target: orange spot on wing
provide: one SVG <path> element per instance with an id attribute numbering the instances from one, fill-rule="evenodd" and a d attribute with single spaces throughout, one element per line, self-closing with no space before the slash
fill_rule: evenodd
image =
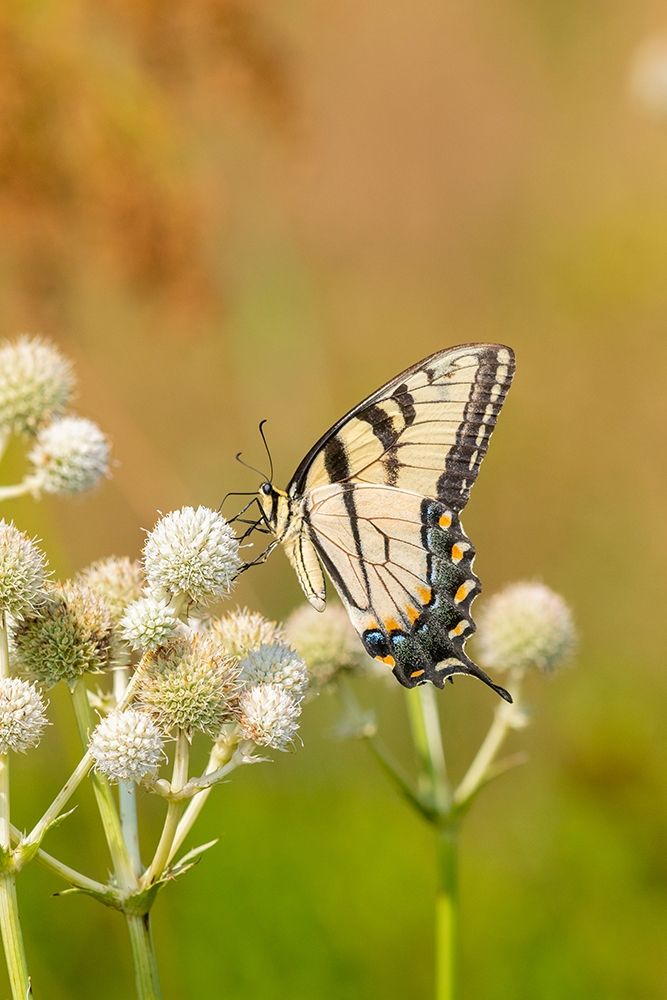
<path id="1" fill-rule="evenodd" d="M 420 613 L 418 609 L 410 605 L 409 605 L 406 610 L 409 619 L 411 623 L 415 622 L 419 616 Z"/>
<path id="2" fill-rule="evenodd" d="M 422 601 L 424 606 L 428 605 L 432 599 L 432 589 L 429 587 L 418 588 L 418 595 Z"/>
<path id="3" fill-rule="evenodd" d="M 457 604 L 462 602 L 473 588 L 475 583 L 472 581 L 467 581 L 460 585 L 456 592 L 454 596 L 454 602 Z"/>
<path id="4" fill-rule="evenodd" d="M 424 674 L 425 673 L 424 669 L 420 669 L 415 671 L 411 672 L 410 677 L 418 677 Z"/>
<path id="5" fill-rule="evenodd" d="M 396 666 L 395 665 L 395 659 L 391 656 L 377 656 L 376 659 L 381 662 L 392 667 Z"/>
<path id="6" fill-rule="evenodd" d="M 451 555 L 454 562 L 459 562 L 463 557 L 463 551 L 458 544 L 453 544 L 451 551 Z"/>
<path id="7" fill-rule="evenodd" d="M 468 622 L 465 620 L 461 620 L 449 633 L 450 637 L 459 636 L 464 632 L 468 625 Z"/>
<path id="8" fill-rule="evenodd" d="M 441 527 L 445 529 L 450 527 L 452 522 L 452 517 L 450 513 L 445 513 L 440 516 L 438 523 Z"/>
<path id="9" fill-rule="evenodd" d="M 393 631 L 400 631 L 401 626 L 395 619 L 389 618 L 384 622 L 384 626 L 387 632 L 390 633 Z"/>

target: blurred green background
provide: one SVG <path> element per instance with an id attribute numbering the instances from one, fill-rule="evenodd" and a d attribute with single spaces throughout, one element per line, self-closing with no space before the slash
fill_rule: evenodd
<path id="1" fill-rule="evenodd" d="M 531 761 L 486 792 L 466 823 L 462 861 L 464 978 L 466 998 L 654 1000 L 667 995 L 667 786 L 665 776 L 664 564 L 666 552 L 664 450 L 667 355 L 667 118 L 645 114 L 627 83 L 638 44 L 666 29 L 664 6 L 650 0 L 588 4 L 516 0 L 456 6 L 425 0 L 404 4 L 146 0 L 9 0 L 0 10 L 0 308 L 4 335 L 41 331 L 74 359 L 81 383 L 76 406 L 111 434 L 118 462 L 112 482 L 82 501 L 8 505 L 21 528 L 40 534 L 61 576 L 109 553 L 136 555 L 157 513 L 188 503 L 217 505 L 225 490 L 254 488 L 258 480 L 232 460 L 237 449 L 262 463 L 257 421 L 266 416 L 279 479 L 284 483 L 314 439 L 350 405 L 415 359 L 448 345 L 477 340 L 506 341 L 518 351 L 518 376 L 465 518 L 486 593 L 514 578 L 540 578 L 564 594 L 574 607 L 583 639 L 577 668 L 532 686 L 533 725 L 516 739 Z M 432 983 L 433 846 L 429 832 L 396 797 L 361 746 L 334 741 L 335 700 L 321 697 L 305 714 L 303 750 L 241 773 L 212 798 L 192 843 L 222 836 L 194 873 L 159 898 L 154 924 L 167 998 L 428 998 Z M 20 879 L 21 905 L 38 997 L 130 997 L 131 973 L 123 923 L 116 915 L 83 898 L 52 899 L 59 884 L 32 865 Z M 55 691 L 52 726 L 39 752 L 15 766 L 15 822 L 29 826 L 78 758 L 67 702 Z M 494 700 L 483 686 L 459 683 L 441 695 L 452 769 L 460 773 L 486 727 Z M 237 599 L 274 616 L 285 615 L 299 600 L 298 583 L 278 552 L 265 567 L 243 577 Z M 79 811 L 46 845 L 101 877 L 107 865 L 92 804 L 85 797 Z M 378 706 L 385 736 L 406 754 L 402 691 L 380 685 L 362 693 Z"/>

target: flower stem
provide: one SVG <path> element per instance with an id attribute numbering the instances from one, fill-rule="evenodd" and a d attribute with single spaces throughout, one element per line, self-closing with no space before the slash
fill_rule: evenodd
<path id="1" fill-rule="evenodd" d="M 202 810 L 212 790 L 213 785 L 193 795 L 177 826 L 168 860 L 171 861 L 183 843 Z M 217 744 L 212 748 L 205 774 L 212 774 L 231 761 L 237 745 L 233 740 L 221 747 Z"/>
<path id="2" fill-rule="evenodd" d="M 130 889 L 136 884 L 112 791 L 106 778 L 93 770 L 91 779 L 96 800 L 115 873 L 121 888 Z M 95 724 L 84 679 L 80 678 L 73 686 L 71 691 L 76 718 L 84 748 L 87 744 L 89 735 Z"/>
<path id="3" fill-rule="evenodd" d="M 517 675 L 512 688 L 515 701 L 512 705 L 502 701 L 496 707 L 491 725 L 473 760 L 455 792 L 454 799 L 457 809 L 462 810 L 469 804 L 478 791 L 485 783 L 491 767 L 509 731 L 512 729 L 519 710 L 520 698 L 519 678 Z"/>
<path id="4" fill-rule="evenodd" d="M 99 895 L 103 895 L 110 892 L 109 886 L 88 877 L 41 849 L 36 851 L 36 860 L 45 868 L 77 888 Z M 12 826 L 11 831 L 12 838 L 21 846 L 22 838 L 21 833 L 16 827 Z"/>
<path id="5" fill-rule="evenodd" d="M 420 792 L 431 799 L 434 807 L 437 811 L 443 813 L 447 811 L 451 803 L 451 793 L 448 780 L 444 750 L 434 689 L 429 685 L 424 685 L 406 692 L 409 722 L 420 768 L 419 781 Z"/>
<path id="6" fill-rule="evenodd" d="M 20 497 L 25 495 L 30 492 L 33 487 L 33 483 L 27 480 L 26 480 L 21 483 L 0 487 L 0 502 Z"/>
<path id="7" fill-rule="evenodd" d="M 30 997 L 32 993 L 25 955 L 21 928 L 19 920 L 16 892 L 15 878 L 13 874 L 5 874 L 0 877 L 0 928 L 8 974 L 13 1000 L 25 1000 Z"/>
<path id="8" fill-rule="evenodd" d="M 9 754 L 1 754 L 0 759 L 0 848 L 4 856 L 5 866 L 9 868 L 0 877 L 0 928 L 11 989 L 14 1000 L 23 1000 L 31 995 L 31 990 L 21 928 L 19 919 L 14 870 L 11 858 L 10 786 L 9 773 Z M 4 610 L 0 615 L 0 677 L 5 678 L 10 676 L 9 648 Z"/>
<path id="9" fill-rule="evenodd" d="M 140 848 L 136 794 L 136 784 L 132 782 L 119 782 L 119 802 L 121 825 L 130 862 L 134 875 L 138 878 L 143 870 L 140 853 Z M 128 678 L 127 667 L 118 667 L 114 672 L 113 683 L 116 702 L 120 704 L 127 688 Z"/>
<path id="10" fill-rule="evenodd" d="M 436 1000 L 455 1000 L 458 995 L 458 831 L 455 824 L 449 823 L 437 829 L 438 874 L 436 904 Z"/>
<path id="11" fill-rule="evenodd" d="M 170 859 L 177 830 L 182 811 L 182 804 L 180 800 L 169 800 L 165 821 L 159 843 L 152 861 L 142 880 L 144 885 L 148 886 L 158 879 L 163 873 Z M 172 791 L 177 792 L 184 787 L 188 779 L 189 755 L 189 742 L 185 733 L 179 729 L 176 739 L 172 781 Z"/>
<path id="12" fill-rule="evenodd" d="M 157 966 L 150 928 L 149 915 L 126 914 L 127 922 L 133 957 L 137 995 L 138 1000 L 159 1000 L 162 997 Z"/>

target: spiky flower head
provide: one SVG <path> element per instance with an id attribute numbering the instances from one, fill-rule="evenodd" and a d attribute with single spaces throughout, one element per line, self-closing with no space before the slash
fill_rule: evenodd
<path id="1" fill-rule="evenodd" d="M 138 669 L 137 703 L 153 715 L 159 727 L 167 733 L 180 729 L 189 734 L 198 731 L 216 737 L 224 723 L 234 718 L 238 708 L 239 670 L 237 661 L 229 656 L 214 638 L 205 634 L 196 634 L 187 638 L 177 639 L 151 653 L 145 654 Z"/>
<path id="2" fill-rule="evenodd" d="M 563 598 L 545 585 L 537 582 L 518 582 L 508 586 L 490 598 L 478 619 L 477 646 L 480 661 L 488 669 L 498 671 L 503 669 L 521 671 L 535 667 L 546 673 L 553 672 L 570 658 L 576 646 L 576 631 L 571 610 Z"/>
<path id="3" fill-rule="evenodd" d="M 164 601 L 149 596 L 138 599 L 127 607 L 120 621 L 121 634 L 133 649 L 144 651 L 154 650 L 175 638 L 178 632 L 180 624 Z"/>
<path id="4" fill-rule="evenodd" d="M 230 654 L 240 658 L 252 650 L 258 649 L 262 644 L 280 642 L 285 640 L 284 628 L 276 622 L 267 619 L 259 613 L 251 611 L 246 608 L 237 608 L 218 619 L 211 621 L 209 626 L 210 630 L 218 636 L 222 644 Z"/>
<path id="5" fill-rule="evenodd" d="M 110 442 L 96 424 L 85 418 L 66 416 L 55 420 L 41 429 L 28 456 L 32 469 L 30 477 L 31 486 L 35 491 L 64 496 L 74 495 L 92 489 L 109 472 Z"/>
<path id="6" fill-rule="evenodd" d="M 50 686 L 61 680 L 71 683 L 87 672 L 98 672 L 110 666 L 113 647 L 113 625 L 109 611 L 104 602 L 89 588 L 81 584 L 69 582 L 51 586 L 44 601 L 36 611 L 15 624 L 12 636 L 18 670 Z"/>
<path id="7" fill-rule="evenodd" d="M 240 662 L 242 684 L 249 687 L 261 684 L 274 684 L 286 690 L 296 700 L 300 700 L 305 695 L 309 682 L 309 676 L 306 666 L 300 656 L 287 644 L 275 643 L 263 643 L 259 648 L 250 651 Z"/>
<path id="8" fill-rule="evenodd" d="M 35 685 L 23 679 L 15 677 L 5 677 L 0 679 L 0 755 L 9 751 L 24 752 L 38 745 L 44 728 L 48 723 L 44 700 Z"/>
<path id="9" fill-rule="evenodd" d="M 97 770 L 114 782 L 125 781 L 138 783 L 147 778 L 155 776 L 164 757 L 164 737 L 155 721 L 146 713 L 131 708 L 123 711 L 114 711 L 102 719 L 91 735 L 89 747 Z"/>
<path id="10" fill-rule="evenodd" d="M 302 605 L 289 616 L 285 628 L 289 640 L 305 662 L 317 686 L 323 687 L 332 682 L 339 671 L 366 670 L 372 666 L 372 661 L 365 652 L 343 608 L 337 605 L 330 605 L 324 613 L 317 612 L 309 605 Z"/>
<path id="11" fill-rule="evenodd" d="M 71 365 L 54 346 L 37 337 L 22 336 L 15 341 L 5 341 L 0 347 L 0 433 L 33 434 L 43 423 L 62 412 L 69 401 L 74 387 L 74 378 Z"/>
<path id="12" fill-rule="evenodd" d="M 280 750 L 286 750 L 293 741 L 299 727 L 299 719 L 301 712 L 301 703 L 295 700 L 284 688 L 277 684 L 257 684 L 243 690 L 239 700 L 240 709 L 239 726 L 244 737 L 261 746 L 265 746 Z"/>
<path id="13" fill-rule="evenodd" d="M 200 505 L 200 508 L 184 507 L 161 518 L 146 540 L 143 553 L 145 572 L 150 592 L 169 601 L 175 597 L 184 597 L 195 604 L 205 606 L 228 593 L 241 566 L 238 542 L 229 524 L 220 514 Z"/>
<path id="14" fill-rule="evenodd" d="M 46 559 L 33 540 L 17 529 L 13 523 L 0 519 L 0 612 L 17 619 L 34 610 L 43 601 L 46 575 Z"/>
<path id="15" fill-rule="evenodd" d="M 76 582 L 82 583 L 91 589 L 104 600 L 115 622 L 119 621 L 128 605 L 141 597 L 144 580 L 142 567 L 139 561 L 123 557 L 107 557 L 88 566 L 77 575 Z"/>

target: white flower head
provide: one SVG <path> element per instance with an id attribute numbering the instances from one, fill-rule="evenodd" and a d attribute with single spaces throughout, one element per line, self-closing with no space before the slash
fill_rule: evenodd
<path id="1" fill-rule="evenodd" d="M 118 621 L 131 603 L 141 597 L 143 586 L 143 568 L 139 562 L 128 558 L 111 556 L 98 561 L 85 568 L 76 576 L 76 582 L 85 584 L 105 601 L 114 621 Z"/>
<path id="2" fill-rule="evenodd" d="M 15 527 L 13 523 L 0 519 L 0 611 L 16 619 L 34 610 L 43 600 L 46 577 L 46 559 L 33 541 Z"/>
<path id="3" fill-rule="evenodd" d="M 48 723 L 45 703 L 39 691 L 35 685 L 23 679 L 15 677 L 0 678 L 0 755 L 9 751 L 24 752 L 39 745 L 43 730 Z"/>
<path id="4" fill-rule="evenodd" d="M 35 490 L 63 496 L 78 494 L 94 487 L 109 471 L 110 448 L 109 441 L 96 424 L 85 418 L 67 416 L 55 420 L 40 430 L 28 457 L 33 469 L 31 479 Z"/>
<path id="5" fill-rule="evenodd" d="M 69 401 L 74 387 L 74 378 L 71 365 L 54 346 L 37 337 L 24 336 L 13 342 L 4 342 L 0 347 L 0 431 L 22 434 L 33 434 L 44 422 L 61 413 Z"/>
<path id="6" fill-rule="evenodd" d="M 121 634 L 133 649 L 143 651 L 154 650 L 168 642 L 177 635 L 180 624 L 164 601 L 148 596 L 136 600 L 127 607 L 120 621 Z"/>
<path id="7" fill-rule="evenodd" d="M 205 633 L 183 638 L 178 638 L 154 651 L 145 654 L 138 669 L 137 701 L 142 708 L 153 715 L 162 730 L 169 733 L 179 729 L 189 734 L 200 732 L 216 737 L 223 725 L 236 717 L 238 707 L 239 673 L 237 661 L 229 656 L 216 640 Z"/>
<path id="8" fill-rule="evenodd" d="M 271 643 L 284 641 L 285 637 L 284 629 L 277 622 L 267 619 L 259 613 L 251 611 L 246 608 L 237 608 L 219 618 L 211 621 L 209 627 L 219 638 L 230 654 L 240 658 L 252 650 L 258 649 L 263 643 Z"/>
<path id="9" fill-rule="evenodd" d="M 102 719 L 91 735 L 89 747 L 97 770 L 113 781 L 140 782 L 146 778 L 155 776 L 164 758 L 164 737 L 154 720 L 145 713 L 132 708 L 121 711 L 114 711 Z"/>
<path id="10" fill-rule="evenodd" d="M 143 551 L 145 573 L 150 591 L 155 595 L 170 600 L 177 596 L 186 597 L 195 604 L 204 606 L 229 593 L 241 565 L 238 542 L 228 522 L 218 513 L 202 506 L 197 508 L 185 507 L 163 516 L 148 536 Z"/>
<path id="11" fill-rule="evenodd" d="M 37 610 L 13 622 L 12 638 L 14 654 L 19 671 L 51 686 L 62 679 L 71 684 L 86 672 L 99 672 L 111 666 L 114 649 L 113 623 L 107 605 L 86 585 L 68 582 L 50 586 Z"/>
<path id="12" fill-rule="evenodd" d="M 563 598 L 545 585 L 535 582 L 518 582 L 506 587 L 489 599 L 479 617 L 476 639 L 480 662 L 491 670 L 521 670 L 536 668 L 546 673 L 553 672 L 571 657 L 576 645 L 576 631 L 571 610 Z"/>
<path id="13" fill-rule="evenodd" d="M 321 688 L 332 682 L 340 671 L 373 670 L 373 661 L 366 653 L 343 608 L 336 604 L 328 606 L 324 613 L 317 612 L 310 605 L 304 604 L 295 610 L 287 620 L 285 628 L 289 640 L 305 662 L 313 677 L 314 682 Z"/>
<path id="14" fill-rule="evenodd" d="M 259 684 L 247 688 L 242 692 L 239 701 L 240 710 L 239 723 L 241 731 L 245 737 L 260 746 L 266 746 L 279 750 L 286 750 L 293 741 L 299 727 L 298 721 L 301 713 L 301 705 L 282 687 L 276 684 Z"/>
<path id="15" fill-rule="evenodd" d="M 286 644 L 277 642 L 263 644 L 258 648 L 249 652 L 239 663 L 242 683 L 248 687 L 260 684 L 271 684 L 279 686 L 292 695 L 295 700 L 300 700 L 305 695 L 309 682 L 308 671 L 303 661 L 297 653 Z"/>

